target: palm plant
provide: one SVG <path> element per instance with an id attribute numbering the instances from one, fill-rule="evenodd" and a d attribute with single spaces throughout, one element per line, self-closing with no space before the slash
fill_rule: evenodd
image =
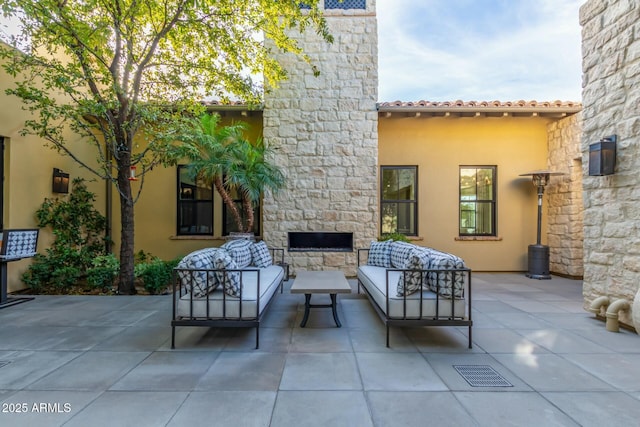
<path id="1" fill-rule="evenodd" d="M 216 114 L 205 114 L 200 118 L 199 127 L 189 141 L 185 141 L 185 155 L 190 161 L 188 169 L 193 177 L 213 183 L 214 187 L 234 217 L 239 232 L 251 232 L 254 224 L 254 209 L 265 190 L 277 191 L 284 186 L 284 176 L 280 169 L 268 161 L 270 150 L 261 138 L 253 143 L 244 138 L 244 133 L 249 126 L 243 122 L 237 122 L 228 126 L 219 126 L 220 116 Z M 234 191 L 241 197 L 244 220 L 231 195 Z"/>

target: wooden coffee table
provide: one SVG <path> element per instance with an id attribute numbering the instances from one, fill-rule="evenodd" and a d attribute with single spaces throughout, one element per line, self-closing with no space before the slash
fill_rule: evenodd
<path id="1" fill-rule="evenodd" d="M 327 308 L 331 306 L 335 323 L 337 327 L 341 327 L 341 325 L 336 308 L 337 308 L 337 293 L 351 293 L 351 287 L 342 271 L 309 271 L 303 270 L 298 272 L 295 279 L 291 287 L 291 293 L 298 293 L 305 294 L 305 312 L 300 327 L 305 327 L 308 319 L 310 308 L 316 308 L 320 307 Z M 312 294 L 329 294 L 331 299 L 331 304 L 310 304 Z"/>

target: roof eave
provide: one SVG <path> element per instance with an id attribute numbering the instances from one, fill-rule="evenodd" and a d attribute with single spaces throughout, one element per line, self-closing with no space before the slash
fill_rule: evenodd
<path id="1" fill-rule="evenodd" d="M 488 113 L 523 113 L 528 114 L 539 113 L 561 113 L 574 114 L 579 112 L 583 109 L 580 107 L 432 107 L 410 106 L 378 106 L 378 112 L 384 112 L 413 113 L 417 112 L 426 113 Z"/>

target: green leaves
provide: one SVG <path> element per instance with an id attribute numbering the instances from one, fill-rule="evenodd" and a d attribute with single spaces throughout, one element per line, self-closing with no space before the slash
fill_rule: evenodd
<path id="1" fill-rule="evenodd" d="M 63 130 L 68 126 L 96 148 L 95 158 L 104 163 L 103 143 L 117 161 L 120 157 L 115 147 L 126 147 L 133 162 L 123 158 L 117 169 L 141 162 L 140 176 L 156 164 L 174 164 L 170 137 L 181 134 L 183 123 L 176 117 L 174 107 L 186 113 L 197 108 L 202 100 L 213 97 L 223 101 L 235 98 L 254 106 L 262 101 L 263 88 L 275 86 L 287 73 L 269 54 L 272 47 L 304 56 L 296 40 L 290 37 L 292 28 L 305 31 L 312 27 L 327 42 L 333 41 L 316 0 L 305 1 L 309 8 L 301 11 L 299 1 L 245 0 L 67 0 L 11 0 L 3 3 L 2 12 L 21 22 L 24 36 L 30 40 L 28 55 L 0 45 L 0 53 L 5 70 L 18 79 L 16 87 L 8 92 L 23 99 L 27 107 L 41 118 L 28 122 L 24 131 L 45 137 L 52 147 L 71 156 Z M 72 157 L 104 179 L 108 167 L 92 167 L 92 159 Z M 138 151 L 133 142 L 139 134 L 152 147 L 140 144 Z"/>
<path id="2" fill-rule="evenodd" d="M 205 114 L 200 119 L 199 126 L 195 127 L 192 137 L 185 141 L 183 154 L 190 160 L 188 168 L 193 178 L 197 177 L 205 181 L 214 183 L 216 189 L 234 215 L 241 231 L 253 230 L 253 208 L 266 190 L 276 191 L 284 186 L 284 175 L 279 168 L 269 162 L 270 151 L 261 139 L 252 143 L 243 136 L 249 125 L 243 122 L 237 122 L 229 126 L 219 127 L 220 116 L 216 114 Z M 242 197 L 246 222 L 243 222 L 230 195 L 234 191 Z"/>
<path id="3" fill-rule="evenodd" d="M 201 101 L 213 98 L 223 101 L 238 99 L 250 105 L 260 104 L 264 92 L 286 77 L 286 70 L 269 54 L 273 48 L 292 53 L 311 63 L 291 34 L 295 30 L 304 31 L 313 30 L 327 42 L 333 42 L 316 0 L 304 0 L 309 9 L 302 11 L 298 0 L 5 0 L 2 4 L 2 13 L 21 23 L 21 36 L 8 41 L 23 52 L 0 43 L 0 61 L 6 72 L 15 79 L 15 86 L 7 93 L 20 97 L 33 118 L 25 122 L 24 133 L 40 136 L 53 148 L 101 178 L 115 184 L 120 198 L 122 232 L 120 285 L 124 289 L 133 285 L 133 206 L 143 187 L 144 175 L 158 165 L 172 165 L 185 152 L 193 159 L 195 153 L 177 146 L 176 140 L 189 140 L 190 119 L 203 113 Z M 250 200 L 256 200 L 257 191 L 236 158 L 234 166 L 225 170 L 230 173 L 229 186 L 246 185 L 239 189 Z M 249 146 L 232 155 L 242 156 L 256 169 L 261 162 L 260 155 L 249 155 Z M 138 193 L 134 196 L 128 176 L 131 166 L 137 166 Z M 201 168 L 204 173 L 219 177 L 220 167 L 214 162 Z M 79 139 L 90 146 L 79 150 L 76 143 Z M 215 154 L 215 149 L 203 143 L 201 148 Z M 269 170 L 251 175 L 269 177 Z M 69 137 L 69 129 L 76 135 Z M 265 188 L 276 188 L 268 183 Z M 280 178 L 273 176 L 275 184 Z"/>
<path id="4" fill-rule="evenodd" d="M 23 281 L 34 289 L 59 288 L 67 288 L 77 285 L 78 281 L 93 267 L 110 267 L 109 260 L 104 260 L 100 265 L 96 264 L 104 254 L 105 246 L 105 240 L 102 236 L 106 225 L 106 220 L 93 206 L 95 195 L 88 191 L 84 181 L 77 177 L 73 182 L 72 191 L 67 198 L 46 199 L 36 213 L 39 227 L 47 227 L 51 229 L 55 239 L 51 246 L 46 250 L 46 255 L 37 255 L 23 277 Z"/>

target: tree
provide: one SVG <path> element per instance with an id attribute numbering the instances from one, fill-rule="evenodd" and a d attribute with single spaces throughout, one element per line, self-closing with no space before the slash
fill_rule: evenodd
<path id="1" fill-rule="evenodd" d="M 220 116 L 216 114 L 204 114 L 201 119 L 192 136 L 185 142 L 183 156 L 190 159 L 189 169 L 192 176 L 212 183 L 233 215 L 239 232 L 252 232 L 254 223 L 254 208 L 265 190 L 276 191 L 284 186 L 284 176 L 280 169 L 268 161 L 270 150 L 261 138 L 253 143 L 244 138 L 244 133 L 247 129 L 247 123 L 237 122 L 229 126 L 219 127 Z M 233 190 L 241 197 L 245 221 L 231 196 Z"/>
<path id="2" fill-rule="evenodd" d="M 114 185 L 119 195 L 121 226 L 119 292 L 134 293 L 134 204 L 140 195 L 146 173 L 158 165 L 170 165 L 176 162 L 175 140 L 190 129 L 190 118 L 199 116 L 203 110 L 201 100 L 215 98 L 226 102 L 233 95 L 252 106 L 260 101 L 263 90 L 273 87 L 286 76 L 286 71 L 270 54 L 272 48 L 297 54 L 311 63 L 294 38 L 290 37 L 292 30 L 314 30 L 327 42 L 333 41 L 316 0 L 304 0 L 309 8 L 302 11 L 297 0 L 54 0 L 5 0 L 2 5 L 3 14 L 21 22 L 22 34 L 9 40 L 11 45 L 30 49 L 28 54 L 0 45 L 0 57 L 5 59 L 5 69 L 15 80 L 15 87 L 7 92 L 21 98 L 34 118 L 25 123 L 24 132 L 41 136 L 53 149 L 71 157 L 83 167 Z M 64 137 L 67 127 L 82 137 L 95 149 L 96 162 L 79 156 Z M 131 166 L 137 166 L 137 176 L 142 179 L 135 195 L 129 179 Z M 262 84 L 251 76 L 262 75 Z"/>

